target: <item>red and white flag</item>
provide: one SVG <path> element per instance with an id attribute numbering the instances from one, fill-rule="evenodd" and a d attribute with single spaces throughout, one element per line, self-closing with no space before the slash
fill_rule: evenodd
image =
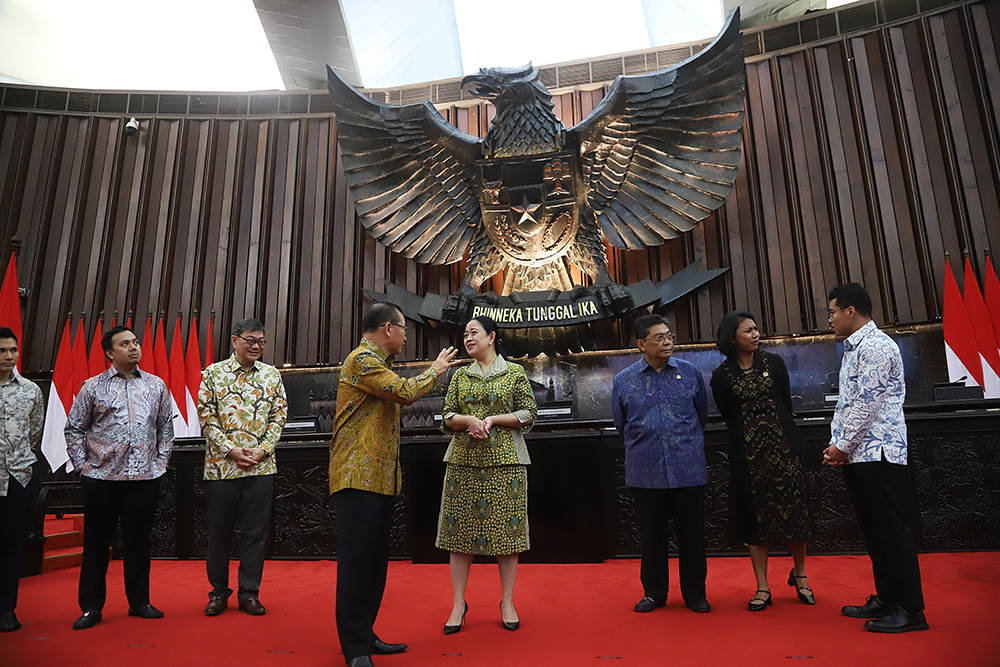
<path id="1" fill-rule="evenodd" d="M 188 437 L 201 437 L 201 431 L 197 411 L 197 398 L 202 376 L 202 362 L 200 356 L 200 347 L 198 337 L 196 318 L 192 316 L 190 330 L 187 343 L 185 362 L 185 380 L 186 388 L 185 397 L 187 406 L 188 424 Z"/>
<path id="2" fill-rule="evenodd" d="M 974 330 L 948 260 L 946 260 L 944 304 L 942 322 L 946 357 L 950 382 L 962 381 L 968 386 L 983 386 L 982 364 L 980 358 Z"/>
<path id="3" fill-rule="evenodd" d="M 988 398 L 1000 397 L 1000 355 L 994 335 L 992 323 L 976 279 L 972 269 L 970 260 L 966 257 L 965 264 L 964 301 L 974 332 L 982 369 L 984 396 Z"/>
<path id="4" fill-rule="evenodd" d="M 186 423 L 176 418 L 181 413 L 173 397 L 173 393 L 169 391 L 171 386 L 170 375 L 170 367 L 165 340 L 165 323 L 161 317 L 155 339 L 154 350 L 154 356 L 155 374 L 163 380 L 167 387 L 171 397 L 171 409 L 172 413 L 176 417 L 173 420 L 174 437 L 183 437 L 186 433 Z"/>
<path id="5" fill-rule="evenodd" d="M 0 290 L 0 325 L 11 329 L 17 337 L 19 349 L 21 353 L 16 364 L 17 370 L 21 370 L 21 360 L 24 356 L 24 342 L 22 331 L 21 306 L 20 302 L 16 268 L 15 256 L 12 252 Z"/>
<path id="6" fill-rule="evenodd" d="M 41 450 L 53 473 L 65 464 L 68 472 L 74 468 L 69 461 L 64 431 L 68 413 L 72 405 L 73 397 L 74 372 L 73 372 L 70 322 L 67 318 L 62 335 L 55 362 L 51 386 L 48 400 L 41 444 Z"/>
<path id="7" fill-rule="evenodd" d="M 139 364 L 139 368 L 144 372 L 156 375 L 154 356 L 153 333 L 153 328 L 151 318 L 147 318 L 147 322 L 145 327 L 141 350 L 141 355 Z"/>
<path id="8" fill-rule="evenodd" d="M 994 333 L 994 339 L 1000 349 L 1000 281 L 988 255 L 986 258 L 986 266 L 984 278 L 984 301 L 986 306 L 987 312 L 991 314 L 991 320 Z"/>
<path id="9" fill-rule="evenodd" d="M 185 394 L 186 390 L 185 365 L 182 337 L 181 317 L 177 316 L 170 354 L 170 378 L 168 386 L 181 418 L 174 420 L 174 431 L 175 437 L 185 437 L 189 435 L 187 406 Z"/>
<path id="10" fill-rule="evenodd" d="M 98 319 L 93 336 L 88 359 L 89 376 L 93 377 L 102 373 L 108 368 L 108 361 L 102 346 L 102 319 Z"/>

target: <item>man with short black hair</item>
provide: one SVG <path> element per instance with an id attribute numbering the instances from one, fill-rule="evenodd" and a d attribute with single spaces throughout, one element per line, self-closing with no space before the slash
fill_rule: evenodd
<path id="1" fill-rule="evenodd" d="M 358 347 L 349 354 L 340 373 L 329 466 L 330 491 L 334 502 L 337 537 L 337 565 L 336 622 L 343 654 L 350 667 L 372 667 L 371 655 L 397 653 L 406 650 L 407 644 L 388 644 L 379 639 L 373 629 L 385 588 L 391 528 L 395 496 L 402 492 L 399 459 L 399 438 L 400 404 L 410 405 L 432 390 L 435 382 L 446 370 L 462 362 L 454 360 L 457 350 L 451 346 L 443 350 L 427 370 L 412 378 L 402 378 L 391 370 L 391 357 L 402 352 L 408 330 L 401 310 L 393 304 L 376 303 L 368 308 L 362 318 L 363 337 Z"/>
<path id="2" fill-rule="evenodd" d="M 641 538 L 641 581 L 645 595 L 634 607 L 637 612 L 649 612 L 666 604 L 669 580 L 667 522 L 672 519 L 677 530 L 681 593 L 686 606 L 696 612 L 708 612 L 712 609 L 706 598 L 707 561 L 704 540 L 704 489 L 708 479 L 703 430 L 707 419 L 707 396 L 703 376 L 693 364 L 673 357 L 674 336 L 666 319 L 659 315 L 652 314 L 638 317 L 633 328 L 643 358 L 614 377 L 612 389 L 612 412 L 615 425 L 624 440 L 626 484 L 633 490 Z"/>
<path id="3" fill-rule="evenodd" d="M 37 385 L 21 376 L 16 367 L 19 356 L 19 345 L 15 334 L 9 327 L 0 327 L 0 435 L 0 632 L 12 632 L 22 627 L 15 613 L 18 595 L 22 548 L 20 531 L 23 519 L 30 497 L 28 486 L 32 475 L 32 466 L 37 458 L 34 451 L 39 446 L 44 418 L 43 396 Z"/>
<path id="4" fill-rule="evenodd" d="M 275 449 L 287 417 L 286 395 L 279 370 L 260 361 L 266 342 L 263 322 L 248 317 L 233 325 L 231 339 L 234 354 L 228 359 L 211 365 L 204 371 L 198 398 L 198 416 L 206 442 L 204 474 L 209 526 L 206 566 L 209 581 L 212 586 L 204 613 L 207 617 L 220 614 L 227 608 L 232 589 L 228 587 L 230 550 L 237 521 L 242 529 L 237 594 L 239 609 L 251 615 L 264 615 L 266 611 L 259 598 L 276 472 Z"/>
<path id="5" fill-rule="evenodd" d="M 161 618 L 164 614 L 149 603 L 150 535 L 159 498 L 160 480 L 166 471 L 174 439 L 170 394 L 163 380 L 138 369 L 142 349 L 132 329 L 116 325 L 103 335 L 102 348 L 112 364 L 106 371 L 87 380 L 74 400 L 64 428 L 68 454 L 74 468 L 80 471 L 84 511 L 84 550 L 79 582 L 79 604 L 83 613 L 73 625 L 73 629 L 88 629 L 101 621 L 106 595 L 106 576 L 114 528 L 120 519 L 123 550 L 125 589 L 129 604 L 128 615 L 149 619 Z"/>
<path id="6" fill-rule="evenodd" d="M 916 544 L 902 508 L 908 483 L 907 466 L 907 431 L 903 413 L 905 394 L 904 369 L 898 345 L 872 322 L 872 301 L 866 289 L 856 282 L 836 287 L 829 294 L 829 321 L 837 336 L 845 338 L 839 382 L 839 398 L 831 426 L 831 441 L 824 454 L 824 464 L 844 467 L 844 482 L 851 497 L 870 556 L 876 590 L 863 605 L 842 607 L 842 613 L 850 617 L 871 619 L 864 624 L 865 629 L 875 632 L 898 633 L 927 629 Z"/>

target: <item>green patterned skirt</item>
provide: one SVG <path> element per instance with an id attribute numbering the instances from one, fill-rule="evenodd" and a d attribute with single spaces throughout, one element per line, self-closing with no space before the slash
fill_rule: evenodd
<path id="1" fill-rule="evenodd" d="M 527 517 L 527 468 L 522 465 L 507 465 L 482 468 L 447 464 L 438 527 L 437 547 L 453 552 L 478 555 L 506 555 L 529 550 L 529 535 Z"/>

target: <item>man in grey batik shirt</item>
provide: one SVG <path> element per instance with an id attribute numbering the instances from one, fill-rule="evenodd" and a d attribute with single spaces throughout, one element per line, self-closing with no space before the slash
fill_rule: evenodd
<path id="1" fill-rule="evenodd" d="M 22 522 L 30 497 L 28 487 L 36 457 L 34 450 L 38 448 L 44 419 L 43 397 L 38 386 L 20 376 L 16 368 L 19 353 L 18 340 L 10 328 L 0 326 L 0 632 L 12 632 L 22 627 L 15 614 L 21 566 L 21 545 L 20 534 Z"/>

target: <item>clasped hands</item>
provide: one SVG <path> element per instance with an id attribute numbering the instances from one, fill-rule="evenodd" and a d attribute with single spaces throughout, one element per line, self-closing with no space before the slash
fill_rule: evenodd
<path id="1" fill-rule="evenodd" d="M 468 416 L 469 421 L 466 430 L 472 438 L 479 440 L 487 440 L 489 437 L 489 433 L 493 425 L 493 417 L 491 416 L 481 420 L 473 416 Z"/>
<path id="2" fill-rule="evenodd" d="M 842 466 L 847 464 L 849 455 L 838 448 L 835 443 L 831 443 L 824 451 L 823 460 L 823 464 L 829 466 Z"/>
<path id="3" fill-rule="evenodd" d="M 247 471 L 257 466 L 266 456 L 266 450 L 262 448 L 234 447 L 226 455 L 236 461 L 237 465 L 242 469 Z"/>

